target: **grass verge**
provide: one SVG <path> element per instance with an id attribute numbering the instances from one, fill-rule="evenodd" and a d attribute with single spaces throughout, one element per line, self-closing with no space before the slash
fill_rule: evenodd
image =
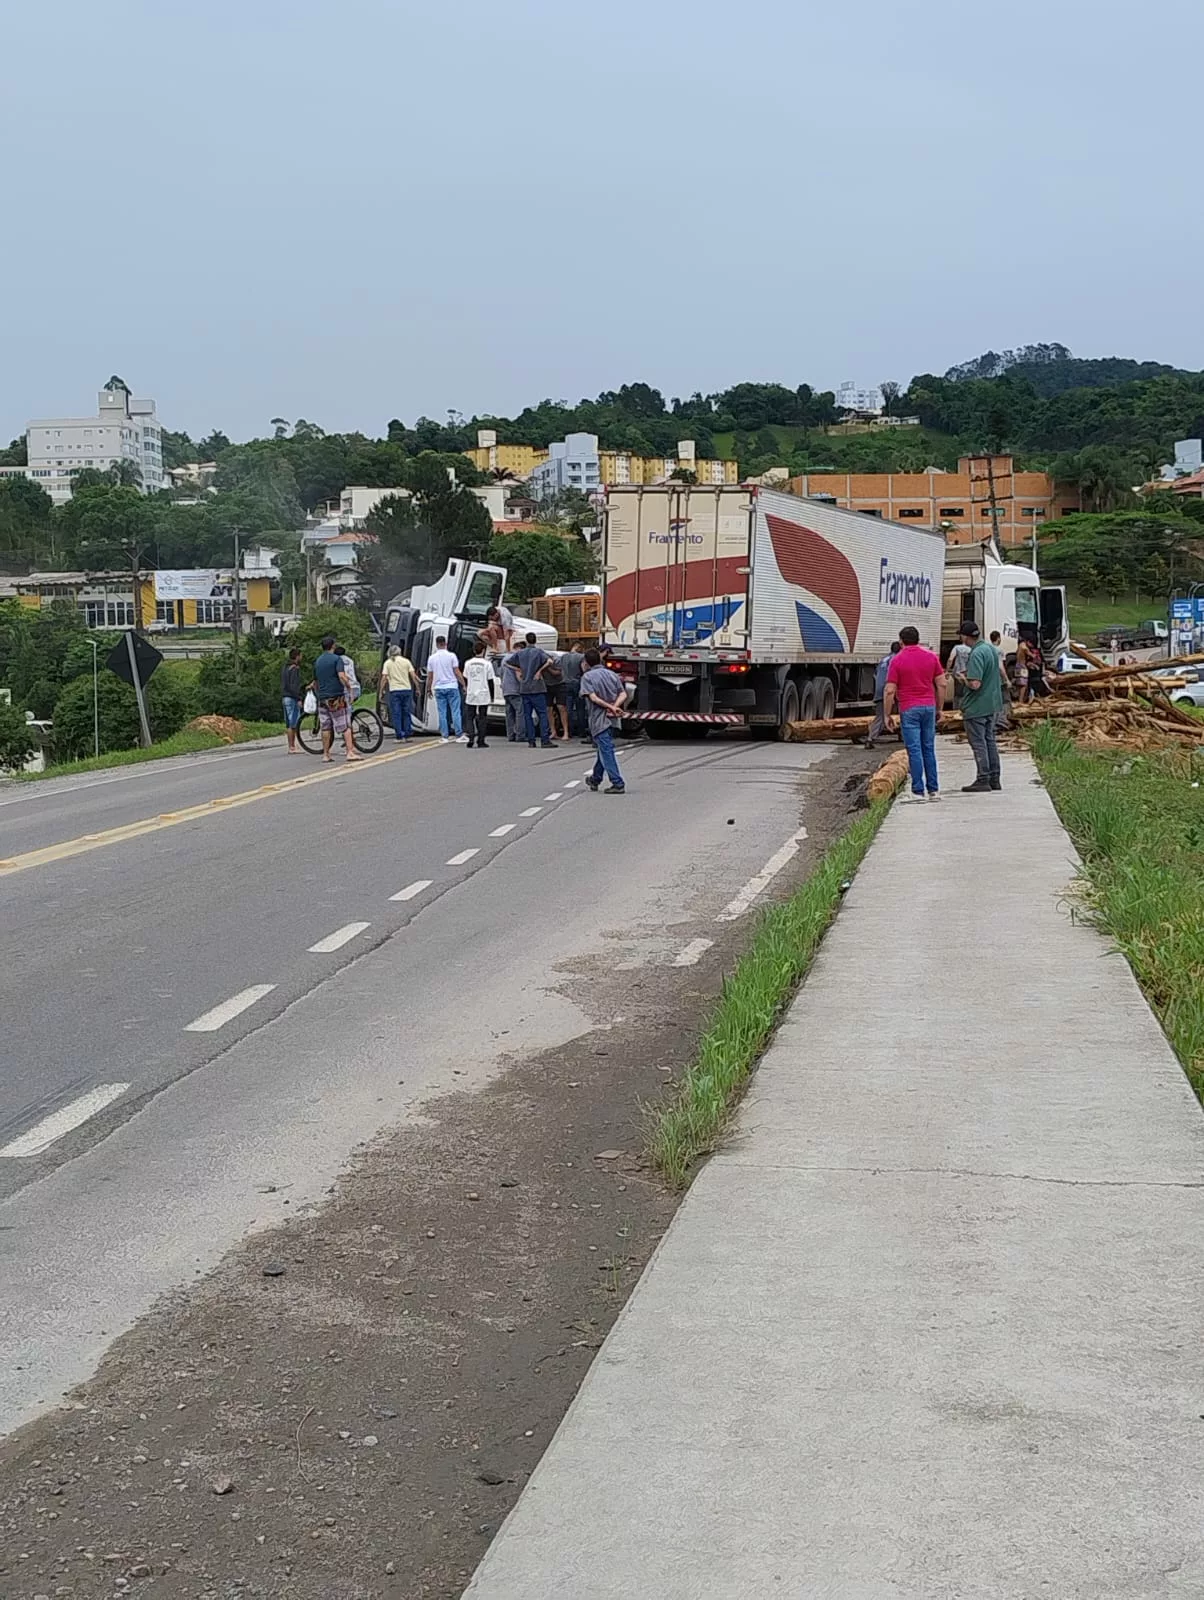
<path id="1" fill-rule="evenodd" d="M 791 898 L 765 913 L 751 946 L 726 981 L 702 1037 L 697 1057 L 667 1102 L 653 1113 L 647 1141 L 649 1158 L 673 1188 L 684 1188 L 698 1160 L 714 1147 L 773 1028 L 811 964 L 841 899 L 842 886 L 855 872 L 889 808 L 881 801 L 860 817 L 825 852 L 811 877 Z"/>
<path id="2" fill-rule="evenodd" d="M 135 764 L 186 754 L 208 751 L 256 739 L 283 734 L 283 725 L 267 722 L 248 722 L 243 725 L 243 732 L 233 741 L 224 740 L 209 732 L 184 730 L 145 749 L 133 748 L 114 751 L 72 762 L 50 765 L 41 772 L 15 774 L 16 781 L 31 782 Z"/>
<path id="3" fill-rule="evenodd" d="M 1137 755 L 1081 750 L 1051 722 L 1034 729 L 1030 745 L 1055 806 L 1084 862 L 1084 894 L 1092 916 L 1125 955 L 1179 1057 L 1195 1093 L 1204 1100 L 1204 786 L 1204 755 L 1180 748 Z"/>

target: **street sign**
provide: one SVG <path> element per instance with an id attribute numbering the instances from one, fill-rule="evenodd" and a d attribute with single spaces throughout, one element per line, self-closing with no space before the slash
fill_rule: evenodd
<path id="1" fill-rule="evenodd" d="M 144 686 L 163 659 L 163 655 L 140 634 L 134 634 L 133 639 L 133 651 L 141 682 Z M 106 659 L 107 667 L 130 685 L 134 684 L 127 640 L 123 637 Z"/>

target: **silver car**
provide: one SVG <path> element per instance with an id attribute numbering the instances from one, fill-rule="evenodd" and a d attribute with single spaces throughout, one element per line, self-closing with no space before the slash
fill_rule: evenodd
<path id="1" fill-rule="evenodd" d="M 1168 687 L 1168 693 L 1172 703 L 1186 707 L 1204 708 L 1204 671 L 1198 666 L 1190 666 L 1179 669 L 1171 667 L 1161 669 L 1150 675 L 1157 679 L 1171 679 L 1174 687 Z"/>

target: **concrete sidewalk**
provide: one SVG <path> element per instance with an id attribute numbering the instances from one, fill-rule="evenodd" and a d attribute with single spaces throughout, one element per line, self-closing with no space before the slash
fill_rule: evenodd
<path id="1" fill-rule="evenodd" d="M 467 1591 L 473 1600 L 758 1600 L 773 1596 L 842 1600 L 1204 1596 L 1204 1122 L 1180 1068 L 1121 957 L 1069 912 L 1075 854 L 1027 758 L 1006 756 L 1002 795 L 961 796 L 969 758 L 942 745 L 944 803 L 895 808 L 868 857 L 810 977 L 760 1068 L 732 1139 L 700 1175 L 543 1460 Z"/>

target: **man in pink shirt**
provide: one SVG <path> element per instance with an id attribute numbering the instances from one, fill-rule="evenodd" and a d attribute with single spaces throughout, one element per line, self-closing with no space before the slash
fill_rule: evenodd
<path id="1" fill-rule="evenodd" d="M 945 680 L 940 661 L 936 654 L 920 645 L 918 630 L 910 625 L 900 629 L 899 637 L 903 648 L 894 657 L 888 670 L 884 701 L 887 725 L 893 732 L 895 706 L 899 707 L 902 736 L 908 753 L 913 800 L 924 801 L 926 789 L 929 802 L 940 799 L 935 746 L 937 710 L 944 702 Z"/>

